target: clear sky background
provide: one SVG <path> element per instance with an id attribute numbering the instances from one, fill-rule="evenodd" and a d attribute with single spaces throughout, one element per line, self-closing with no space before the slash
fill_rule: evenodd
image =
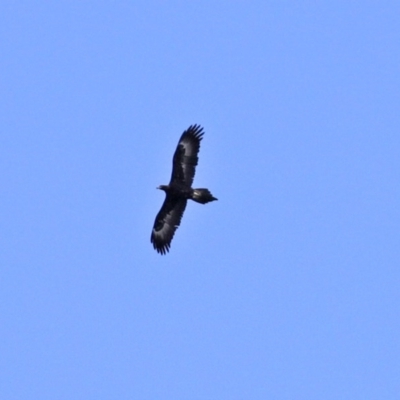
<path id="1" fill-rule="evenodd" d="M 130 399 L 227 400 L 251 399 L 360 400 L 400 399 L 400 3 L 396 1 L 34 1 L 2 1 L 0 7 L 0 243 L 0 398 L 10 400 Z M 165 195 L 155 187 L 169 182 L 172 156 L 181 132 L 196 122 L 206 129 L 194 186 L 208 187 L 219 200 L 204 206 L 190 202 L 167 257 L 156 253 L 150 243 L 151 228 Z"/>

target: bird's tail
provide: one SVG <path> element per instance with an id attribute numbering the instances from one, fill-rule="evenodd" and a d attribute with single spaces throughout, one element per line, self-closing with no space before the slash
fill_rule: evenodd
<path id="1" fill-rule="evenodd" d="M 197 202 L 203 204 L 205 204 L 209 202 L 217 200 L 210 192 L 209 190 L 204 188 L 199 188 L 201 189 L 193 189 L 192 199 Z"/>

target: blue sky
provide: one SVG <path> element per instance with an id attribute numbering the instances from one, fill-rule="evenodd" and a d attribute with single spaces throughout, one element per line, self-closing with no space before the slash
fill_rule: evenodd
<path id="1" fill-rule="evenodd" d="M 2 2 L 0 6 L 0 122 L 0 209 L 1 237 L 0 268 L 0 390 L 3 399 L 193 399 L 197 400 L 280 399 L 398 399 L 400 391 L 400 155 L 400 4 L 396 2 L 226 1 Z M 167 257 L 156 254 L 150 243 L 151 228 L 165 195 L 155 187 L 169 182 L 173 152 L 182 131 L 195 122 L 206 129 L 194 186 L 209 188 L 219 201 L 203 206 L 190 202 Z"/>

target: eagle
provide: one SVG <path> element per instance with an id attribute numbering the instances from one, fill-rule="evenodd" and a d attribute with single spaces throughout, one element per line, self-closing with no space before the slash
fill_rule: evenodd
<path id="1" fill-rule="evenodd" d="M 164 202 L 155 220 L 151 235 L 151 242 L 155 250 L 160 254 L 164 255 L 169 251 L 174 234 L 180 224 L 186 206 L 189 199 L 201 204 L 205 204 L 209 202 L 217 200 L 208 189 L 203 188 L 193 189 L 192 185 L 198 160 L 198 155 L 200 147 L 200 143 L 204 134 L 202 127 L 196 124 L 191 126 L 182 133 L 173 157 L 173 165 L 171 178 L 168 185 L 160 185 L 157 189 L 163 190 L 166 195 Z"/>

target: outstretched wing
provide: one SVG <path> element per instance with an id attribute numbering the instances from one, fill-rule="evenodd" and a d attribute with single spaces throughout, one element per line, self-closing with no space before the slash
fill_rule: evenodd
<path id="1" fill-rule="evenodd" d="M 187 203 L 187 199 L 176 199 L 167 194 L 164 202 L 159 212 L 156 217 L 151 236 L 151 242 L 158 253 L 165 254 L 169 251 L 170 245 L 175 232 L 179 225 Z"/>
<path id="2" fill-rule="evenodd" d="M 195 173 L 195 168 L 198 162 L 198 154 L 203 134 L 203 128 L 198 125 L 192 125 L 185 131 L 184 131 L 178 143 L 173 159 L 173 169 L 170 184 L 175 183 L 181 183 L 191 187 Z"/>

